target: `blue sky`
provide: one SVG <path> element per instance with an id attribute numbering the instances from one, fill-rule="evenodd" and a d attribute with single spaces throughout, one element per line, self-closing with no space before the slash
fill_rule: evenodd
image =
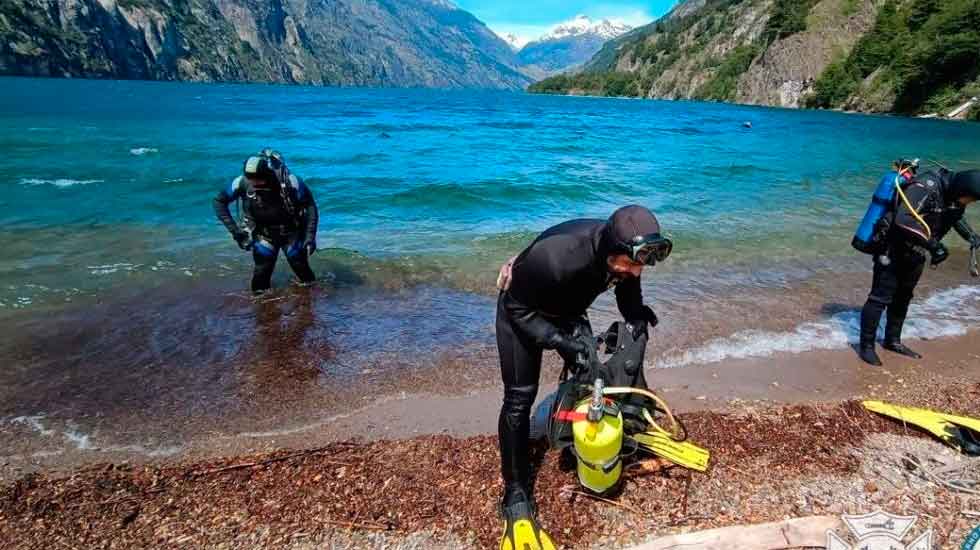
<path id="1" fill-rule="evenodd" d="M 583 14 L 595 20 L 605 18 L 623 21 L 633 26 L 645 24 L 664 14 L 675 4 L 677 0 L 603 0 L 599 1 L 579 0 L 454 0 L 457 5 L 472 13 L 487 24 L 490 28 L 499 33 L 510 33 L 530 39 L 534 39 L 545 33 L 554 25 L 573 18 L 579 14 Z"/>

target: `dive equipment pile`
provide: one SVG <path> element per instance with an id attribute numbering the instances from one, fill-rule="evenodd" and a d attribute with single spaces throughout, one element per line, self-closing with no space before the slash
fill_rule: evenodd
<path id="1" fill-rule="evenodd" d="M 701 472 L 708 470 L 710 455 L 708 451 L 686 440 L 686 432 L 662 399 L 648 389 L 643 376 L 643 355 L 648 337 L 645 329 L 621 321 L 613 324 L 607 332 L 597 338 L 587 334 L 597 345 L 590 346 L 585 368 L 571 377 L 567 366 L 563 369 L 558 391 L 551 411 L 548 435 L 551 446 L 556 449 L 567 449 L 576 457 L 576 469 L 580 483 L 591 492 L 601 494 L 612 492 L 620 483 L 624 459 L 642 451 L 663 458 L 677 465 Z M 598 353 L 601 344 L 611 356 L 605 363 L 599 362 Z"/>

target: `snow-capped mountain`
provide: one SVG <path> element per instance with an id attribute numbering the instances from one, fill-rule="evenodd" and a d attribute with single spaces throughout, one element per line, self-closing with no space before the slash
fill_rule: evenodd
<path id="1" fill-rule="evenodd" d="M 516 52 L 520 51 L 523 48 L 528 44 L 529 40 L 523 37 L 518 36 L 512 33 L 502 34 L 497 35 L 503 40 Z"/>
<path id="2" fill-rule="evenodd" d="M 573 19 L 555 26 L 546 34 L 522 47 L 517 54 L 518 61 L 526 73 L 536 77 L 551 75 L 571 69 L 584 63 L 600 50 L 606 41 L 616 38 L 633 29 L 628 25 L 605 19 L 596 23 L 585 15 L 579 15 Z"/>
<path id="3" fill-rule="evenodd" d="M 607 40 L 617 37 L 633 29 L 624 23 L 619 23 L 604 19 L 598 22 L 594 22 L 588 17 L 584 15 L 578 15 L 574 19 L 558 24 L 547 34 L 539 38 L 537 42 L 552 40 L 581 35 L 594 35 Z"/>

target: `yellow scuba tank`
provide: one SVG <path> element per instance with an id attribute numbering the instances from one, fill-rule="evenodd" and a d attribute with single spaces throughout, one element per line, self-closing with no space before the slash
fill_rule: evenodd
<path id="1" fill-rule="evenodd" d="M 623 441 L 623 416 L 617 406 L 608 404 L 603 396 L 603 379 L 597 379 L 595 383 L 592 398 L 581 401 L 575 409 L 579 419 L 573 422 L 572 426 L 575 455 L 577 459 L 577 472 L 581 485 L 596 493 L 603 493 L 616 486 L 622 472 L 621 452 Z"/>

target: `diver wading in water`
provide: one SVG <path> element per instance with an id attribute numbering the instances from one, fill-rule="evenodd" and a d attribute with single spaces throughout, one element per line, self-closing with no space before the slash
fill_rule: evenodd
<path id="1" fill-rule="evenodd" d="M 952 228 L 969 244 L 974 258 L 980 246 L 980 238 L 963 218 L 966 206 L 980 198 L 980 169 L 953 173 L 943 168 L 918 174 L 918 162 L 901 160 L 895 163 L 894 171 L 885 175 L 875 193 L 874 199 L 853 241 L 854 248 L 874 256 L 873 283 L 868 299 L 861 312 L 859 355 L 864 362 L 874 366 L 883 365 L 875 349 L 876 337 L 882 313 L 887 312 L 883 348 L 919 360 L 922 356 L 901 342 L 902 330 L 914 292 L 927 260 L 934 268 L 948 259 L 949 253 L 941 241 Z M 972 273 L 977 276 L 976 265 Z"/>
<path id="2" fill-rule="evenodd" d="M 530 412 L 537 395 L 543 350 L 556 350 L 570 370 L 585 368 L 586 355 L 595 344 L 586 311 L 599 295 L 614 287 L 618 308 L 628 322 L 639 327 L 656 326 L 658 320 L 652 309 L 643 302 L 640 279 L 643 268 L 665 260 L 672 250 L 672 242 L 661 235 L 659 222 L 648 209 L 636 205 L 620 208 L 608 220 L 582 219 L 565 222 L 544 231 L 522 252 L 501 268 L 496 318 L 496 335 L 504 388 L 504 396 L 498 424 L 504 493 L 500 508 L 506 524 L 501 546 L 504 550 L 547 550 L 555 547 L 550 538 L 538 527 L 530 482 Z"/>
<path id="3" fill-rule="evenodd" d="M 279 153 L 267 149 L 245 160 L 242 176 L 237 177 L 226 189 L 222 189 L 213 200 L 213 207 L 216 215 L 242 250 L 252 252 L 255 265 L 251 283 L 253 293 L 269 289 L 280 250 L 284 250 L 288 263 L 301 282 L 308 283 L 315 281 L 315 276 L 309 264 L 309 256 L 315 253 L 318 221 L 318 209 L 312 193 L 300 178 L 290 173 Z M 231 216 L 229 204 L 240 199 L 245 228 Z"/>

